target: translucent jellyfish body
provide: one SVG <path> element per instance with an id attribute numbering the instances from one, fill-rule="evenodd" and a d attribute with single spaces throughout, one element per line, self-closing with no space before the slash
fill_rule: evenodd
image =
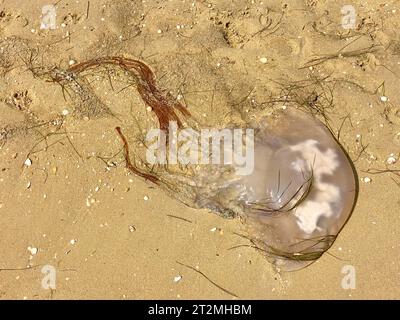
<path id="1" fill-rule="evenodd" d="M 253 170 L 246 175 L 238 174 L 238 163 L 197 165 L 193 164 L 172 164 L 169 159 L 160 166 L 134 163 L 129 160 L 129 145 L 120 127 L 116 129 L 122 139 L 127 167 L 134 173 L 164 188 L 174 197 L 191 207 L 208 209 L 225 217 L 240 217 L 246 226 L 249 238 L 258 249 L 263 252 L 277 267 L 287 270 L 294 270 L 304 267 L 317 259 L 331 246 L 351 214 L 356 200 L 357 190 L 355 175 L 351 162 L 337 141 L 323 124 L 313 117 L 295 109 L 287 109 L 267 117 L 254 127 L 255 133 L 253 142 Z M 184 130 L 188 123 L 194 122 L 196 128 L 202 130 L 185 107 L 158 88 L 152 70 L 144 63 L 138 60 L 121 57 L 103 57 L 76 64 L 64 72 L 54 68 L 40 75 L 71 89 L 77 97 L 76 113 L 80 114 L 98 103 L 95 93 L 84 79 L 85 72 L 106 65 L 123 69 L 125 74 L 132 78 L 142 99 L 157 116 L 160 130 L 166 131 L 171 122 L 175 122 L 179 130 Z M 170 145 L 173 139 L 168 135 Z M 91 105 L 82 109 L 90 101 Z M 247 124 L 242 126 L 251 127 Z"/>
<path id="2" fill-rule="evenodd" d="M 356 180 L 352 165 L 346 154 L 327 128 L 318 120 L 300 111 L 294 110 L 287 110 L 263 120 L 255 135 L 254 148 L 254 169 L 250 175 L 238 176 L 232 173 L 214 177 L 201 185 L 209 185 L 198 191 L 208 192 L 199 195 L 196 203 L 200 207 L 205 207 L 217 212 L 239 216 L 243 219 L 248 231 L 248 236 L 257 248 L 265 253 L 269 260 L 279 268 L 287 271 L 296 270 L 308 265 L 320 257 L 333 243 L 338 234 L 350 216 L 356 200 Z M 226 179 L 219 183 L 217 179 Z"/>

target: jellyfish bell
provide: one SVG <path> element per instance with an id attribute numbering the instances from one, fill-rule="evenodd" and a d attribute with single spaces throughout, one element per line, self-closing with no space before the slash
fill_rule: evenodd
<path id="1" fill-rule="evenodd" d="M 333 243 L 336 237 L 350 216 L 356 199 L 356 180 L 352 165 L 346 154 L 327 128 L 318 120 L 298 110 L 288 109 L 265 119 L 261 123 L 254 142 L 254 169 L 251 174 L 240 177 L 231 178 L 230 182 L 221 187 L 212 198 L 211 206 L 214 210 L 220 206 L 233 212 L 242 218 L 247 228 L 249 238 L 260 251 L 264 252 L 269 260 L 279 269 L 289 271 L 296 270 L 308 265 L 320 257 Z M 225 211 L 219 207 L 220 212 Z"/>

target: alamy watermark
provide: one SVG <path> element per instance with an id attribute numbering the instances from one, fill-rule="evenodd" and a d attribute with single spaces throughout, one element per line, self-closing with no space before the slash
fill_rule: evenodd
<path id="1" fill-rule="evenodd" d="M 342 274 L 346 274 L 345 275 L 342 279 L 341 284 L 342 288 L 346 290 L 351 289 L 356 289 L 356 270 L 354 266 L 350 265 L 346 265 L 342 267 L 341 272 Z"/>
<path id="2" fill-rule="evenodd" d="M 45 275 L 42 279 L 41 284 L 42 288 L 46 290 L 51 289 L 56 289 L 56 270 L 54 266 L 50 265 L 46 265 L 42 267 L 41 272 L 41 273 Z"/>
<path id="3" fill-rule="evenodd" d="M 56 29 L 56 15 L 57 17 L 56 11 L 56 7 L 53 5 L 46 5 L 42 7 L 41 23 L 40 28 L 41 29 Z"/>
<path id="4" fill-rule="evenodd" d="M 357 16 L 356 14 L 356 10 L 353 5 L 346 5 L 341 8 L 342 17 L 341 24 L 343 28 L 347 30 L 356 28 L 356 20 Z"/>
<path id="5" fill-rule="evenodd" d="M 250 175 L 254 169 L 254 129 L 204 129 L 197 131 L 191 128 L 186 128 L 178 131 L 178 127 L 176 122 L 170 121 L 168 132 L 158 129 L 153 129 L 148 132 L 146 138 L 147 147 L 146 156 L 146 161 L 150 164 L 180 164 L 184 165 L 191 164 L 198 164 L 202 165 L 213 164 L 233 165 L 238 175 Z"/>

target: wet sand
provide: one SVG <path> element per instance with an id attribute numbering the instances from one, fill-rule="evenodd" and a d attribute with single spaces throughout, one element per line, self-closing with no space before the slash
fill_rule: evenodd
<path id="1" fill-rule="evenodd" d="M 292 1 L 286 5 L 279 1 L 117 1 L 57 1 L 57 30 L 40 30 L 41 10 L 46 1 L 22 1 L 2 0 L 0 4 L 0 38 L 26 39 L 30 47 L 39 48 L 42 64 L 63 66 L 101 56 L 122 55 L 143 60 L 154 70 L 160 86 L 176 96 L 181 95 L 192 115 L 212 126 L 228 120 L 247 119 L 266 111 L 269 91 L 279 92 L 279 84 L 310 82 L 303 99 L 318 106 L 325 106 L 331 128 L 353 161 L 358 175 L 359 197 L 353 214 L 330 250 L 311 266 L 293 273 L 276 273 L 263 255 L 249 247 L 233 247 L 250 244 L 239 235 L 244 232 L 240 221 L 224 219 L 206 210 L 194 210 L 168 196 L 162 189 L 128 172 L 121 157 L 108 160 L 122 148 L 114 129 L 116 125 L 135 126 L 137 116 L 145 127 L 154 123 L 154 115 L 147 111 L 136 92 L 116 94 L 127 85 L 103 78 L 99 92 L 106 103 L 119 117 L 75 118 L 71 100 L 58 85 L 35 78 L 19 59 L 0 78 L 0 128 L 20 127 L 25 121 L 39 119 L 51 121 L 64 114 L 64 135 L 44 137 L 57 126 L 51 125 L 4 135 L 0 145 L 0 299 L 236 299 L 341 299 L 400 298 L 399 240 L 400 179 L 398 175 L 400 150 L 400 101 L 398 94 L 400 71 L 400 4 L 395 1 L 358 1 L 353 3 L 357 14 L 357 27 L 353 30 L 342 29 L 340 9 L 347 1 Z M 43 265 L 55 266 L 56 290 L 42 289 Z M 356 289 L 342 289 L 343 266 L 354 266 L 356 273 Z M 197 269 L 231 294 L 227 293 L 187 266 Z M 390 157 L 397 159 L 395 163 L 387 164 Z M 30 162 L 24 164 L 31 149 Z"/>

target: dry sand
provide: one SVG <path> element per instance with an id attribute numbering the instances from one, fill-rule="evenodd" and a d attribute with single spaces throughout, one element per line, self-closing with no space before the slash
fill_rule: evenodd
<path id="1" fill-rule="evenodd" d="M 388 166 L 387 160 L 391 153 L 399 160 L 400 146 L 400 100 L 398 96 L 400 71 L 400 1 L 352 1 L 358 17 L 356 30 L 344 30 L 341 25 L 341 9 L 348 1 L 255 1 L 156 1 L 152 0 L 92 1 L 88 10 L 88 1 L 57 0 L 57 30 L 40 30 L 41 7 L 49 1 L 1 0 L 0 5 L 0 38 L 24 39 L 41 53 L 36 60 L 66 68 L 70 60 L 80 62 L 100 56 L 121 55 L 143 59 L 152 67 L 162 87 L 183 95 L 190 111 L 205 122 L 217 125 L 232 112 L 254 114 L 265 107 L 269 90 L 279 82 L 329 77 L 324 85 L 332 91 L 334 106 L 327 111 L 333 132 L 340 132 L 340 141 L 354 161 L 360 185 L 358 202 L 351 218 L 328 253 L 309 267 L 293 273 L 276 273 L 261 254 L 248 247 L 228 249 L 248 242 L 236 235 L 244 228 L 238 220 L 227 220 L 205 210 L 191 209 L 169 196 L 161 189 L 127 172 L 121 157 L 108 164 L 98 159 L 120 151 L 121 143 L 114 131 L 115 125 L 135 126 L 134 117 L 153 119 L 132 88 L 132 101 L 115 93 L 125 85 L 118 83 L 111 89 L 108 78 L 103 79 L 102 98 L 123 120 L 111 117 L 78 119 L 72 115 L 73 107 L 67 95 L 65 100 L 60 86 L 33 77 L 15 53 L 15 64 L 0 76 L 0 128 L 20 128 L 38 120 L 53 120 L 68 110 L 61 132 L 68 131 L 71 144 L 64 134 L 48 136 L 47 145 L 42 138 L 57 126 L 50 125 L 28 130 L 17 130 L 0 140 L 0 299 L 93 299 L 98 298 L 125 299 L 230 299 L 234 297 L 215 286 L 197 272 L 180 264 L 196 267 L 214 282 L 243 299 L 329 298 L 336 299 L 400 298 L 400 217 L 400 178 L 395 172 L 378 174 L 366 173 L 368 169 L 399 170 L 400 160 Z M 56 290 L 46 290 L 41 287 L 43 265 L 53 265 L 57 273 Z M 356 289 L 342 289 L 342 267 L 353 265 L 356 272 Z M 326 54 L 332 58 L 310 68 L 309 60 Z M 28 153 L 35 145 L 38 152 L 29 155 L 32 165 L 23 166 Z M 321 95 L 316 100 L 326 102 Z"/>

